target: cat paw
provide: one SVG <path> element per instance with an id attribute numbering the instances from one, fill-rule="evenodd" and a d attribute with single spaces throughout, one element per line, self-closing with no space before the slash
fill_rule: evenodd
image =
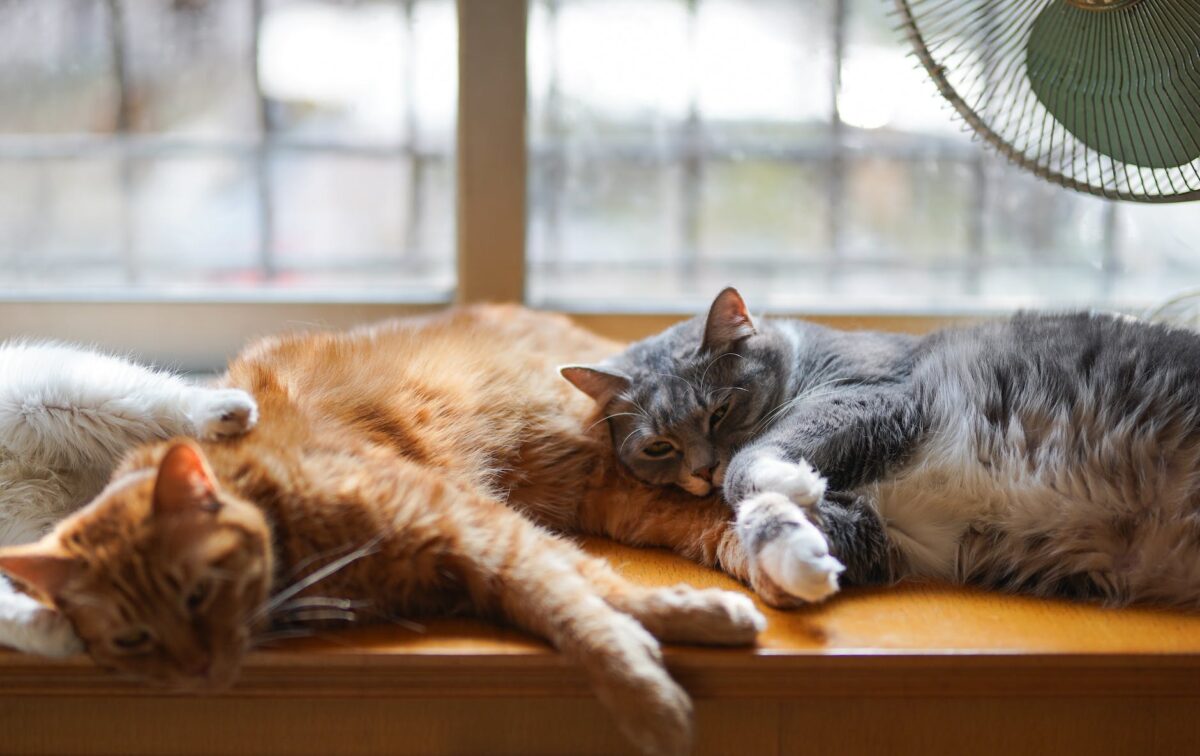
<path id="1" fill-rule="evenodd" d="M 785 594 L 809 602 L 819 602 L 839 590 L 838 576 L 845 569 L 841 562 L 830 554 L 827 540 L 822 532 L 806 518 L 803 512 L 777 493 L 759 494 L 739 506 L 739 518 L 743 523 L 743 542 L 758 546 L 754 557 L 755 565 L 769 584 Z"/>
<path id="2" fill-rule="evenodd" d="M 21 652 L 52 657 L 65 657 L 81 652 L 83 647 L 70 622 L 60 613 L 44 606 L 30 597 L 24 595 L 4 596 L 4 604 L 0 613 L 0 645 L 7 645 Z"/>
<path id="3" fill-rule="evenodd" d="M 65 657 L 83 652 L 83 646 L 69 621 L 61 613 L 44 607 L 35 616 L 30 625 L 32 631 L 26 651 L 52 657 Z"/>
<path id="4" fill-rule="evenodd" d="M 753 489 L 759 492 L 772 492 L 785 495 L 795 504 L 802 507 L 810 507 L 819 502 L 824 495 L 827 485 L 826 480 L 806 461 L 793 462 L 782 460 L 772 456 L 762 456 L 753 462 L 748 471 L 749 480 Z"/>
<path id="5" fill-rule="evenodd" d="M 616 631 L 605 654 L 588 653 L 584 660 L 592 676 L 597 695 L 610 711 L 619 729 L 641 752 L 658 756 L 682 756 L 690 752 L 692 737 L 692 703 L 686 692 L 672 680 L 662 665 L 660 648 L 650 633 L 630 617 L 623 614 L 612 629 Z"/>
<path id="6" fill-rule="evenodd" d="M 253 428 L 258 418 L 257 404 L 252 396 L 244 391 L 236 389 L 206 389 L 201 392 L 193 414 L 193 423 L 200 438 L 206 440 L 218 440 L 239 435 Z"/>
<path id="7" fill-rule="evenodd" d="M 659 639 L 675 642 L 726 645 L 749 645 L 754 643 L 759 633 L 766 628 L 766 620 L 748 597 L 734 592 L 716 589 L 696 589 L 686 585 L 656 590 L 649 603 L 652 617 L 642 621 Z"/>

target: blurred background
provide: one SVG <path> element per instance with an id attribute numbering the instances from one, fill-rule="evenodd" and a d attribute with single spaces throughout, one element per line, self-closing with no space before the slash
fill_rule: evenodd
<path id="1" fill-rule="evenodd" d="M 911 56 L 885 0 L 529 0 L 527 41 L 528 115 L 526 302 L 538 306 L 595 311 L 692 310 L 729 282 L 753 292 L 759 305 L 804 312 L 959 313 L 1022 306 L 1144 307 L 1200 281 L 1200 211 L 1196 207 L 1119 204 L 1069 192 L 1017 171 L 972 139 Z M 0 0 L 0 299 L 436 302 L 452 300 L 455 284 L 455 155 L 457 24 L 454 0 Z"/>

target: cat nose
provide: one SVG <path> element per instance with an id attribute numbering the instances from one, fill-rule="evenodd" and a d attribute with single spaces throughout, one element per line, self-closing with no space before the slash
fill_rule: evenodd
<path id="1" fill-rule="evenodd" d="M 712 482 L 714 472 L 717 466 L 716 464 L 706 466 L 693 471 L 693 475 L 707 482 Z"/>

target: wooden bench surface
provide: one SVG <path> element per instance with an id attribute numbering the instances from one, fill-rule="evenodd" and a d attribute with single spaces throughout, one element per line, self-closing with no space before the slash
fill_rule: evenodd
<path id="1" fill-rule="evenodd" d="M 850 589 L 826 603 L 785 612 L 763 608 L 770 625 L 754 649 L 668 648 L 668 663 L 679 679 L 697 697 L 787 697 L 799 675 L 819 673 L 824 695 L 1200 695 L 1200 615 L 1145 608 L 1118 610 L 1066 601 L 1051 601 L 938 585 L 905 585 L 876 589 Z M 362 695 L 368 691 L 389 696 L 587 695 L 583 678 L 543 643 L 519 632 L 474 620 L 432 620 L 361 628 L 284 641 L 250 655 L 236 693 L 242 696 Z M 145 688 L 110 677 L 82 658 L 52 661 L 0 651 L 0 696 L 24 693 L 43 695 L 147 695 Z M 584 542 L 590 552 L 608 557 L 624 575 L 647 584 L 686 583 L 745 591 L 736 581 L 665 552 L 629 549 L 597 538 Z"/>
<path id="2" fill-rule="evenodd" d="M 668 648 L 668 665 L 696 700 L 696 756 L 820 754 L 912 756 L 1039 756 L 1049 753 L 1107 756 L 1200 754 L 1200 616 L 1147 609 L 1120 610 L 928 585 L 910 585 L 876 590 L 851 590 L 824 604 L 789 612 L 766 611 L 770 625 L 756 649 Z M 251 655 L 236 688 L 217 697 L 172 696 L 109 676 L 83 658 L 49 661 L 0 651 L 0 752 L 18 754 L 163 755 L 266 753 L 311 756 L 334 754 L 480 754 L 605 756 L 631 752 L 578 673 L 536 638 L 481 622 L 440 620 L 360 629 L 289 641 Z M 740 589 L 731 579 L 664 552 L 636 550 L 593 539 L 585 544 L 637 581 Z"/>

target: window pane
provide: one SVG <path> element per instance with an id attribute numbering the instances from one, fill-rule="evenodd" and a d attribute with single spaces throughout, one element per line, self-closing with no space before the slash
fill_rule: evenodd
<path id="1" fill-rule="evenodd" d="M 27 0 L 0 4 L 0 133 L 74 133 L 111 131 L 116 127 L 118 87 L 114 71 L 111 38 L 112 19 L 105 0 Z"/>
<path id="2" fill-rule="evenodd" d="M 115 285 L 125 276 L 120 199 L 120 166 L 116 160 L 100 159 L 0 161 L 0 289 L 19 289 L 48 278 L 69 287 L 93 281 L 100 285 Z"/>
<path id="3" fill-rule="evenodd" d="M 428 243 L 436 239 L 445 244 L 453 215 L 443 206 L 436 214 L 425 212 L 423 202 L 445 196 L 448 185 L 445 175 L 426 175 L 414 182 L 412 161 L 402 158 L 291 155 L 278 158 L 272 163 L 272 180 L 279 194 L 275 209 L 276 229 L 272 258 L 277 278 L 297 286 L 323 286 L 344 290 L 369 277 L 377 287 L 411 287 L 414 276 L 436 281 L 448 289 L 452 284 L 442 260 L 426 253 Z M 414 185 L 424 192 L 424 198 L 414 198 L 409 192 Z M 428 222 L 436 219 L 438 227 L 426 229 Z"/>
<path id="4" fill-rule="evenodd" d="M 209 0 L 11 0 L 0 5 L 0 196 L 11 199 L 0 208 L 0 295 L 212 296 L 391 299 L 448 297 L 453 287 L 454 204 L 453 161 L 457 65 L 454 0 Z"/>
<path id="5" fill-rule="evenodd" d="M 199 2 L 125 2 L 117 3 L 121 30 L 119 54 L 124 56 L 130 129 L 139 132 L 182 134 L 197 136 L 252 136 L 257 132 L 256 107 L 253 79 L 253 15 L 249 10 L 252 4 L 243 0 L 203 0 Z"/>
<path id="6" fill-rule="evenodd" d="M 157 286 L 194 287 L 208 282 L 233 284 L 256 280 L 258 264 L 257 246 L 260 232 L 251 166 L 243 160 L 204 157 L 198 158 L 144 159 L 130 162 L 131 183 L 132 245 L 138 283 L 153 283 Z M 196 208 L 203 208 L 203 217 L 195 217 Z"/>
<path id="7" fill-rule="evenodd" d="M 1056 187 L 1013 168 L 970 134 L 911 54 L 888 3 L 877 0 L 648 0 L 628 3 L 591 0 L 533 0 L 529 19 L 530 217 L 528 288 L 534 304 L 578 308 L 697 309 L 721 287 L 732 283 L 744 289 L 756 306 L 846 311 L 955 310 L 1011 306 L 1132 305 L 1151 303 L 1175 288 L 1200 282 L 1200 256 L 1193 254 L 1199 213 L 1109 202 Z"/>

